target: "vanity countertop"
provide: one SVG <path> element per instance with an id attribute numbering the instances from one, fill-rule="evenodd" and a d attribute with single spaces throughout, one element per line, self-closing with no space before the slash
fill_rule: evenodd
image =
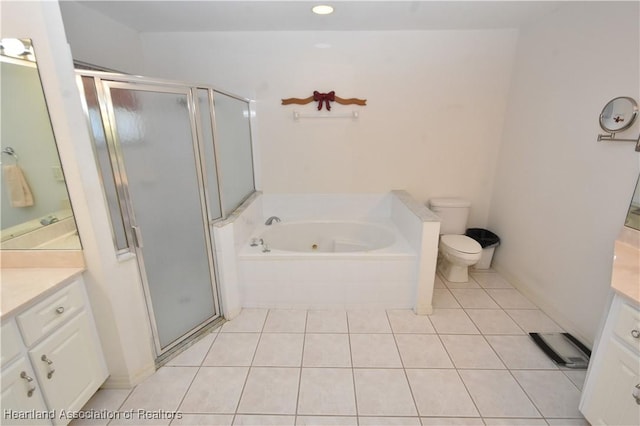
<path id="1" fill-rule="evenodd" d="M 612 288 L 617 292 L 631 300 L 636 304 L 640 305 L 640 232 L 627 228 L 615 243 L 615 255 L 611 283 Z"/>
<path id="2" fill-rule="evenodd" d="M 0 271 L 0 319 L 4 319 L 39 297 L 48 295 L 77 277 L 84 271 L 84 268 L 2 268 Z"/>

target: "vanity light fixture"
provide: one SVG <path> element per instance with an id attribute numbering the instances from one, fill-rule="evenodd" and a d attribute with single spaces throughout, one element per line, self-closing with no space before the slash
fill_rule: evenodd
<path id="1" fill-rule="evenodd" d="M 312 12 L 319 15 L 327 15 L 333 13 L 334 9 L 332 6 L 328 5 L 317 5 L 312 8 Z"/>
<path id="2" fill-rule="evenodd" d="M 27 49 L 25 45 L 21 40 L 14 38 L 3 38 L 0 42 L 1 47 L 6 54 L 10 56 L 19 56 L 27 53 Z"/>

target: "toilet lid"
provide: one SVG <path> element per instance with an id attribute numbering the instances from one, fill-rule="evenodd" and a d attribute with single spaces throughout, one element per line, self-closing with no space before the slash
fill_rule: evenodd
<path id="1" fill-rule="evenodd" d="M 480 244 L 471 238 L 464 235 L 442 235 L 441 238 L 441 242 L 454 250 L 464 253 L 473 254 L 481 252 L 482 248 Z"/>

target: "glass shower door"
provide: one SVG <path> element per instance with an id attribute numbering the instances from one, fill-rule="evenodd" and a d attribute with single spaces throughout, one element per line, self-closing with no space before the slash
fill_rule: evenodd
<path id="1" fill-rule="evenodd" d="M 185 336 L 219 315 L 211 244 L 208 230 L 207 209 L 203 192 L 202 172 L 194 113 L 194 101 L 190 89 L 126 83 L 102 80 L 111 128 L 113 149 L 118 162 L 121 176 L 122 192 L 126 200 L 123 214 L 128 218 L 127 232 L 135 245 L 155 336 L 158 354 L 164 351 Z"/>

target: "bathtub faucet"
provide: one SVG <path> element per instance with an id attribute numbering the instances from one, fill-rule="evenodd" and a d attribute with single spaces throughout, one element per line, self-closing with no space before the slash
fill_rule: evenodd
<path id="1" fill-rule="evenodd" d="M 266 220 L 265 225 L 270 226 L 268 225 L 272 225 L 274 221 L 277 222 L 281 222 L 281 220 L 279 217 L 275 216 L 271 216 Z"/>

